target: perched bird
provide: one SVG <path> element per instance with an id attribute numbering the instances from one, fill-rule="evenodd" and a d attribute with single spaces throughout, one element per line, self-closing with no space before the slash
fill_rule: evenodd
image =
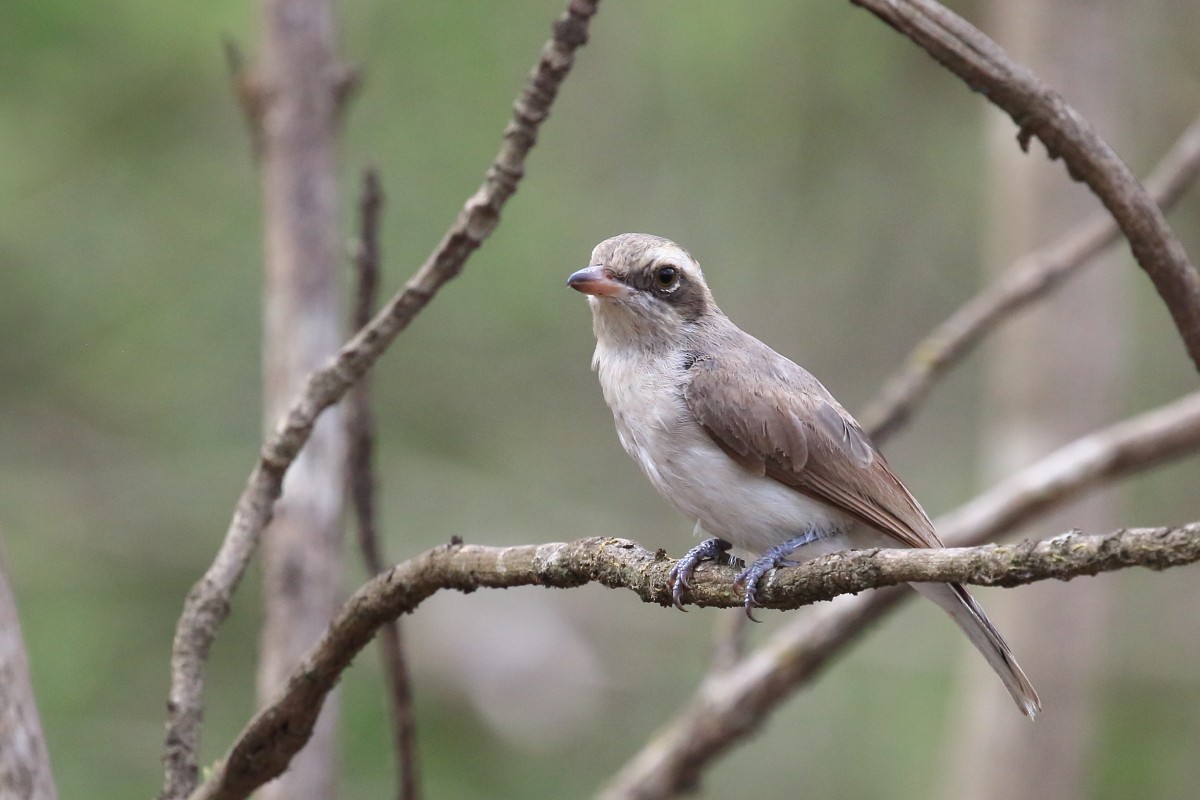
<path id="1" fill-rule="evenodd" d="M 589 296 L 597 347 L 592 361 L 622 444 L 657 490 L 710 537 L 689 551 L 672 571 L 672 596 L 678 607 L 690 577 L 701 560 L 722 558 L 734 546 L 758 557 L 738 576 L 736 586 L 744 589 L 747 614 L 754 608 L 756 583 L 772 569 L 840 550 L 879 547 L 943 547 L 928 516 L 855 420 L 810 373 L 737 327 L 716 305 L 696 260 L 681 246 L 657 236 L 629 233 L 608 239 L 594 248 L 589 266 L 570 275 L 567 285 Z M 1040 700 L 1002 637 L 962 584 L 919 583 L 912 587 L 949 613 L 1001 679 L 1023 713 L 1032 718 L 1040 709 Z"/>

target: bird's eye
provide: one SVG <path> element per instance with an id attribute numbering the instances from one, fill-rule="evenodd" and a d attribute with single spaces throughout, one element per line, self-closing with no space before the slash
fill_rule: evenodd
<path id="1" fill-rule="evenodd" d="M 674 288 L 678 283 L 680 279 L 680 272 L 676 267 L 669 265 L 659 267 L 655 273 L 655 279 L 657 283 L 661 288 L 668 289 Z"/>

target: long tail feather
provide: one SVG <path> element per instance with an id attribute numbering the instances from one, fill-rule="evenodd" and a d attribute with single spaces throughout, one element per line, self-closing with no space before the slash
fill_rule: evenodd
<path id="1" fill-rule="evenodd" d="M 961 584 L 913 583 L 913 588 L 921 594 L 936 603 L 952 617 L 1000 678 L 1022 712 L 1031 719 L 1041 710 L 1040 698 L 1013 656 L 1006 642 L 989 620 L 980 606 Z"/>

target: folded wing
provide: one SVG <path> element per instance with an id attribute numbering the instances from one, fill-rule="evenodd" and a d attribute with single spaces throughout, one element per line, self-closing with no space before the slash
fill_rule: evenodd
<path id="1" fill-rule="evenodd" d="M 942 546 L 927 515 L 871 443 L 865 432 L 810 373 L 745 333 L 745 342 L 722 350 L 719 356 L 703 355 L 692 365 L 684 392 L 685 401 L 706 432 L 731 458 L 748 470 L 773 479 L 845 513 L 909 547 Z"/>

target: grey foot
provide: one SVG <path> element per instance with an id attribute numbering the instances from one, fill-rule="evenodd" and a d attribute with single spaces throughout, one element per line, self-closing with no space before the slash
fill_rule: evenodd
<path id="1" fill-rule="evenodd" d="M 709 560 L 719 563 L 731 563 L 736 560 L 727 554 L 732 546 L 729 542 L 714 537 L 703 541 L 689 550 L 671 569 L 668 576 L 673 604 L 682 611 L 686 611 L 682 603 L 683 592 L 690 587 L 688 582 L 701 562 Z"/>
<path id="2" fill-rule="evenodd" d="M 802 535 L 770 548 L 736 577 L 734 588 L 744 590 L 744 606 L 748 617 L 755 622 L 759 621 L 753 615 L 753 610 L 756 606 L 756 594 L 758 581 L 772 570 L 782 566 L 794 566 L 799 563 L 786 558 L 799 548 L 820 538 L 816 531 L 809 531 Z"/>

